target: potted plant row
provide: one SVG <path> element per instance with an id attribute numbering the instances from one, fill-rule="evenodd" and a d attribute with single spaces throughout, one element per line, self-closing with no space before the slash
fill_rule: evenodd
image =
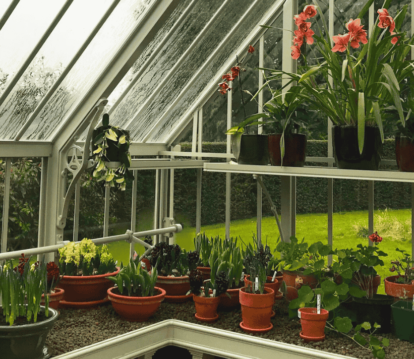
<path id="1" fill-rule="evenodd" d="M 49 307 L 49 295 L 45 295 L 45 300 L 44 307 L 41 303 L 42 294 L 48 294 L 47 266 L 43 259 L 41 262 L 30 264 L 29 260 L 21 262 L 18 267 L 13 268 L 12 260 L 0 267 L 0 293 L 2 300 L 2 304 L 0 308 L 0 345 L 2 357 L 10 359 L 43 359 L 48 350 L 45 346 L 46 337 L 58 318 L 58 311 Z"/>

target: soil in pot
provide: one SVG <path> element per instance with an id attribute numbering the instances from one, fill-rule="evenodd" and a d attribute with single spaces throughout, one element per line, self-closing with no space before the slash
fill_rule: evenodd
<path id="1" fill-rule="evenodd" d="M 195 304 L 195 308 L 196 312 L 195 317 L 198 320 L 202 322 L 209 322 L 207 323 L 213 322 L 217 320 L 219 316 L 217 313 L 217 309 L 221 299 L 220 297 L 204 297 L 198 296 L 193 294 L 193 299 Z"/>
<path id="2" fill-rule="evenodd" d="M 382 147 L 380 132 L 377 127 L 367 126 L 365 128 L 365 135 L 363 152 L 360 154 L 358 143 L 358 135 L 356 126 L 333 126 L 332 130 L 333 140 L 334 155 L 337 167 L 341 169 L 378 170 L 381 159 Z"/>
<path id="3" fill-rule="evenodd" d="M 393 322 L 393 327 L 395 335 L 401 340 L 410 341 L 408 342 L 414 343 L 414 316 L 413 305 L 412 301 L 407 301 L 401 300 L 391 305 Z"/>
<path id="4" fill-rule="evenodd" d="M 305 163 L 306 157 L 306 146 L 307 142 L 306 135 L 302 134 L 292 133 L 285 133 L 284 139 L 285 143 L 285 152 L 282 163 L 280 146 L 281 134 L 272 134 L 268 136 L 269 154 L 270 163 L 274 166 L 278 166 L 303 167 Z"/>
<path id="5" fill-rule="evenodd" d="M 231 137 L 232 151 L 236 159 L 239 164 L 264 165 L 269 165 L 268 139 L 268 135 L 252 135 L 244 134 L 242 135 L 232 135 Z"/>
<path id="6" fill-rule="evenodd" d="M 302 328 L 302 332 L 300 333 L 300 337 L 306 341 L 321 341 L 325 339 L 325 335 L 324 331 L 326 324 L 326 322 L 329 316 L 329 312 L 324 309 L 320 309 L 320 314 L 318 314 L 316 308 L 298 308 L 298 315 L 300 319 Z"/>
<path id="7" fill-rule="evenodd" d="M 414 143 L 408 137 L 404 136 L 395 136 L 395 145 L 396 157 L 397 165 L 400 171 L 407 172 L 414 172 Z"/>
<path id="8" fill-rule="evenodd" d="M 409 284 L 397 283 L 396 280 L 401 276 L 391 276 L 386 278 L 384 282 L 385 286 L 385 290 L 386 294 L 395 298 L 394 300 L 396 301 L 405 296 L 408 298 L 412 299 L 414 294 L 414 284 Z"/>

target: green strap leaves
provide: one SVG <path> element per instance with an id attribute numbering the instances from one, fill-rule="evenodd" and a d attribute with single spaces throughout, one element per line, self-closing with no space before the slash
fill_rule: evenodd
<path id="1" fill-rule="evenodd" d="M 362 154 L 364 146 L 365 130 L 365 96 L 363 92 L 360 92 L 358 96 L 358 142 L 360 154 Z"/>

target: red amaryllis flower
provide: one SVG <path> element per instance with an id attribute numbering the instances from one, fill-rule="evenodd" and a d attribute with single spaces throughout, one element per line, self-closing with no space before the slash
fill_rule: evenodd
<path id="1" fill-rule="evenodd" d="M 299 27 L 299 25 L 307 20 L 307 15 L 303 12 L 298 15 L 295 15 L 293 19 L 295 20 L 295 25 Z"/>
<path id="2" fill-rule="evenodd" d="M 219 87 L 220 87 L 225 90 L 226 90 L 230 87 L 229 86 L 226 82 L 221 82 L 223 83 L 219 83 Z"/>
<path id="3" fill-rule="evenodd" d="M 333 38 L 335 45 L 332 49 L 333 52 L 342 52 L 346 51 L 348 44 L 350 40 L 350 35 L 349 33 L 345 35 L 343 35 L 333 36 Z"/>
<path id="4" fill-rule="evenodd" d="M 23 276 L 24 271 L 24 267 L 27 261 L 28 263 L 29 259 L 30 258 L 25 258 L 25 257 L 24 253 L 22 253 L 20 258 L 19 259 L 19 264 L 17 268 L 21 276 L 22 274 Z"/>
<path id="5" fill-rule="evenodd" d="M 374 233 L 369 236 L 370 241 L 372 241 L 374 243 L 379 243 L 381 242 L 383 238 L 379 236 L 377 232 Z"/>
<path id="6" fill-rule="evenodd" d="M 391 43 L 394 45 L 397 43 L 400 38 L 400 36 L 396 36 L 392 38 Z M 397 33 L 391 33 L 391 35 L 395 35 Z"/>
<path id="7" fill-rule="evenodd" d="M 386 9 L 381 9 L 379 10 L 378 11 L 379 17 L 379 21 L 378 26 L 381 28 L 388 28 L 390 32 L 392 34 L 395 28 L 395 23 L 393 18 L 391 17 Z"/>
<path id="8" fill-rule="evenodd" d="M 308 19 L 313 17 L 316 16 L 317 12 L 316 7 L 313 5 L 309 5 L 304 8 L 303 12 L 306 16 Z"/>
<path id="9" fill-rule="evenodd" d="M 293 40 L 293 43 L 300 47 L 303 45 L 303 36 L 295 36 Z"/>
<path id="10" fill-rule="evenodd" d="M 310 29 L 311 25 L 311 23 L 309 22 L 303 22 L 299 24 L 298 27 L 299 30 L 304 33 L 308 31 Z"/>
<path id="11" fill-rule="evenodd" d="M 230 81 L 229 78 L 230 80 L 231 76 L 230 74 L 226 74 L 222 76 L 222 79 L 225 80 Z"/>
<path id="12" fill-rule="evenodd" d="M 239 75 L 240 71 L 240 67 L 239 66 L 235 66 L 231 68 L 232 76 L 234 78 L 235 78 Z"/>
<path id="13" fill-rule="evenodd" d="M 255 50 L 253 46 L 251 45 L 249 45 L 248 52 L 249 53 L 253 53 Z"/>
<path id="14" fill-rule="evenodd" d="M 51 282 L 54 277 L 55 283 L 58 278 L 60 273 L 59 271 L 59 267 L 53 262 L 49 262 L 48 264 L 47 262 L 47 281 L 50 282 Z"/>
<path id="15" fill-rule="evenodd" d="M 310 29 L 305 32 L 303 32 L 299 30 L 295 30 L 294 33 L 295 34 L 294 43 L 297 41 L 296 43 L 300 43 L 300 47 L 303 43 L 303 40 L 306 39 L 306 43 L 310 45 L 313 44 L 314 40 L 312 36 L 314 35 L 314 34 L 313 30 Z"/>
<path id="16" fill-rule="evenodd" d="M 228 92 L 227 91 L 223 89 L 219 89 L 219 92 L 223 95 L 224 95 Z"/>
<path id="17" fill-rule="evenodd" d="M 359 48 L 360 44 L 358 43 L 363 42 L 361 43 L 366 44 L 368 43 L 367 34 L 365 30 L 363 30 L 363 25 L 360 25 L 361 20 L 360 19 L 356 19 L 356 20 L 351 19 L 346 25 L 346 27 L 348 30 L 351 36 L 351 47 L 355 48 Z"/>
<path id="18" fill-rule="evenodd" d="M 297 60 L 300 56 L 301 55 L 300 46 L 292 46 L 291 48 L 292 50 L 291 55 L 292 59 Z"/>

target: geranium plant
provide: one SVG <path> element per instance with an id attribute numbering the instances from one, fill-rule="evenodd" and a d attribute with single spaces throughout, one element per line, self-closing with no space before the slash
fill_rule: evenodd
<path id="1" fill-rule="evenodd" d="M 85 238 L 79 243 L 71 242 L 59 249 L 59 270 L 61 275 L 78 276 L 86 276 L 110 273 L 116 271 L 116 264 L 106 245 L 97 246 L 89 239 Z"/>
<path id="2" fill-rule="evenodd" d="M 305 7 L 303 12 L 294 17 L 297 28 L 294 32 L 294 36 L 291 57 L 296 60 L 303 56 L 305 65 L 302 69 L 303 73 L 296 74 L 272 69 L 264 69 L 272 72 L 267 81 L 278 80 L 282 77 L 290 79 L 288 85 L 295 82 L 305 90 L 298 94 L 301 99 L 318 108 L 330 118 L 335 125 L 342 126 L 357 126 L 359 152 L 363 152 L 366 126 L 378 126 L 383 142 L 384 138 L 383 127 L 384 105 L 393 102 L 398 111 L 399 119 L 403 125 L 405 122 L 401 100 L 399 95 L 401 82 L 412 75 L 412 63 L 406 59 L 414 40 L 409 38 L 406 33 L 399 31 L 407 12 L 406 5 L 393 19 L 387 10 L 392 0 L 386 0 L 382 8 L 378 12 L 378 17 L 369 39 L 361 20 L 374 0 L 369 0 L 359 14 L 357 19 L 350 19 L 346 25 L 347 32 L 330 38 L 325 18 L 321 14 L 322 28 L 318 27 L 319 37 L 311 28 L 312 24 L 310 20 L 320 14 L 318 1 L 314 0 L 315 5 L 309 5 Z M 307 66 L 306 53 L 301 51 L 305 43 L 316 47 L 324 61 L 314 66 Z M 324 77 L 323 84 L 318 84 L 315 76 Z"/>
<path id="3" fill-rule="evenodd" d="M 412 267 L 414 262 L 409 254 L 404 250 L 397 248 L 396 247 L 396 251 L 400 253 L 404 257 L 397 260 L 391 261 L 392 267 L 390 268 L 390 272 L 397 273 L 399 277 L 396 281 L 396 283 L 407 284 L 414 284 L 414 271 Z"/>

